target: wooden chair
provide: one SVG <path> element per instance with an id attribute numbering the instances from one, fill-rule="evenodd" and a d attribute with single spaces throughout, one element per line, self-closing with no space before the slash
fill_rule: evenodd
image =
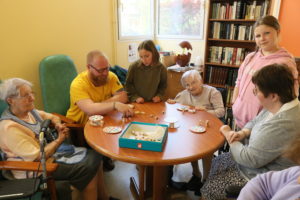
<path id="1" fill-rule="evenodd" d="M 37 181 L 33 179 L 22 179 L 6 180 L 2 177 L 0 181 L 0 199 L 8 199 L 25 198 L 30 197 L 39 192 L 39 182 L 40 184 L 39 178 Z M 17 161 L 0 161 L 0 170 L 11 170 L 30 171 L 41 172 L 42 170 L 41 166 L 39 162 Z M 51 200 L 57 200 L 56 194 L 55 183 L 53 178 L 51 178 L 51 174 L 57 169 L 57 163 L 47 163 L 46 166 L 47 175 L 49 178 L 47 181 L 48 190 L 50 194 Z"/>
<path id="2" fill-rule="evenodd" d="M 39 68 L 40 86 L 41 86 L 44 109 L 47 112 L 52 113 L 60 117 L 60 118 L 71 130 L 71 138 L 74 145 L 79 146 L 87 146 L 84 137 L 83 132 L 84 124 L 79 124 L 72 120 L 65 117 L 66 113 L 70 106 L 70 86 L 73 79 L 77 76 L 77 72 L 74 64 L 72 60 L 69 56 L 63 55 L 53 55 L 45 58 L 40 62 Z"/>

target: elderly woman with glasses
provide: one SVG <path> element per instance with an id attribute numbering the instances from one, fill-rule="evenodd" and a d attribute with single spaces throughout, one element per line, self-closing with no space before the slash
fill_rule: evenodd
<path id="1" fill-rule="evenodd" d="M 189 70 L 184 73 L 181 78 L 181 82 L 182 86 L 186 89 L 177 94 L 174 100 L 169 99 L 168 102 L 171 103 L 178 103 L 189 106 L 193 106 L 198 110 L 206 111 L 210 113 L 219 118 L 223 117 L 225 112 L 224 106 L 221 94 L 217 89 L 208 85 L 204 85 L 199 71 L 195 70 Z M 193 171 L 192 170 L 193 175 L 187 184 L 181 182 L 177 182 L 170 180 L 170 185 L 177 189 L 186 189 L 190 190 L 195 191 L 195 194 L 199 194 L 200 187 L 203 185 L 201 179 L 205 180 L 207 176 L 210 164 L 211 159 L 204 159 L 203 161 L 204 171 L 203 178 L 199 169 L 198 161 L 191 162 L 192 167 Z"/>
<path id="2" fill-rule="evenodd" d="M 0 149 L 4 152 L 6 160 L 23 161 L 41 161 L 40 150 L 38 137 L 41 126 L 42 120 L 50 119 L 58 133 L 58 137 L 53 140 L 48 142 L 45 146 L 45 153 L 46 159 L 52 157 L 64 141 L 69 136 L 69 129 L 63 124 L 61 122 L 59 118 L 51 114 L 35 109 L 34 102 L 35 98 L 32 89 L 32 84 L 25 80 L 18 78 L 13 78 L 4 81 L 0 86 L 0 98 L 8 103 L 8 108 L 2 114 L 0 121 Z M 54 179 L 58 181 L 63 181 L 67 185 L 69 189 L 63 188 L 64 192 L 62 194 L 62 188 L 57 188 L 59 199 L 71 199 L 70 186 L 72 186 L 83 192 L 82 193 L 83 199 L 95 199 L 100 198 L 105 199 L 109 199 L 104 188 L 102 167 L 101 156 L 93 151 L 91 150 L 87 150 L 85 156 L 83 156 L 81 160 L 72 164 L 59 163 L 57 169 L 53 174 Z M 11 171 L 12 175 L 17 179 L 21 178 L 32 177 L 34 174 L 18 171 Z"/>
<path id="3" fill-rule="evenodd" d="M 251 121 L 246 124 L 241 130 L 236 132 L 231 130 L 227 125 L 222 126 L 220 130 L 230 145 L 231 152 L 220 155 L 213 159 L 210 173 L 206 182 L 201 190 L 202 196 L 206 199 L 225 199 L 225 188 L 229 185 L 236 185 L 243 186 L 251 179 L 257 175 L 265 172 L 281 170 L 293 166 L 292 162 L 283 156 L 283 151 L 286 145 L 297 135 L 299 135 L 300 125 L 300 106 L 295 94 L 294 85 L 294 80 L 291 70 L 285 65 L 277 64 L 273 64 L 264 67 L 255 73 L 252 78 L 252 82 L 256 88 L 252 91 L 264 109 Z"/>
<path id="4" fill-rule="evenodd" d="M 177 94 L 174 100 L 170 99 L 167 101 L 170 103 L 178 103 L 190 106 L 194 106 L 198 110 L 203 110 L 208 112 L 214 115 L 219 118 L 223 117 L 225 113 L 224 105 L 221 94 L 217 89 L 208 85 L 203 84 L 203 81 L 200 74 L 198 70 L 189 70 L 184 73 L 181 78 L 181 82 L 182 86 L 187 89 L 182 91 Z"/>

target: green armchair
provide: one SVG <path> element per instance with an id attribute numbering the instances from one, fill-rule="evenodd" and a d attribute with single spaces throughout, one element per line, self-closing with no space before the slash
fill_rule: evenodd
<path id="1" fill-rule="evenodd" d="M 60 117 L 63 122 L 71 129 L 71 138 L 73 143 L 77 146 L 85 146 L 87 145 L 85 141 L 83 133 L 83 129 L 84 125 L 79 124 L 72 120 L 65 117 L 66 113 L 70 106 L 70 86 L 73 79 L 77 76 L 77 72 L 74 64 L 72 60 L 69 56 L 63 55 L 53 55 L 45 58 L 40 62 L 39 68 L 40 86 L 41 86 L 44 109 L 47 112 L 52 113 Z"/>

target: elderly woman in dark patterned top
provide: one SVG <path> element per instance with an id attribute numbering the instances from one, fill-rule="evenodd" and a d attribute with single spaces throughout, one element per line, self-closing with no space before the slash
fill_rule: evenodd
<path id="1" fill-rule="evenodd" d="M 0 149 L 5 153 L 6 160 L 23 161 L 40 161 L 40 149 L 38 137 L 41 126 L 41 122 L 46 119 L 50 119 L 52 123 L 58 131 L 58 137 L 52 141 L 49 141 L 45 146 L 45 153 L 46 159 L 54 155 L 58 148 L 69 135 L 69 129 L 63 124 L 61 122 L 59 118 L 49 113 L 35 109 L 34 103 L 35 97 L 32 88 L 32 84 L 25 80 L 18 78 L 13 78 L 4 81 L 0 86 L 0 98 L 8 103 L 8 107 L 2 114 L 0 121 Z M 88 149 L 81 159 L 82 160 L 72 164 L 60 163 L 59 162 L 57 170 L 53 173 L 54 180 L 59 181 L 68 182 L 64 186 L 68 186 L 69 189 L 71 185 L 82 192 L 83 199 L 92 199 L 96 200 L 98 198 L 105 199 L 109 199 L 109 198 L 104 188 L 103 175 L 101 156 L 93 151 Z M 13 176 L 19 179 L 33 176 L 33 174 L 19 171 L 11 171 Z M 70 189 L 60 194 L 61 188 L 58 188 L 58 195 L 59 199 L 71 199 Z"/>
<path id="2" fill-rule="evenodd" d="M 203 84 L 201 76 L 199 72 L 195 70 L 189 70 L 183 74 L 181 80 L 182 86 L 186 89 L 177 94 L 174 100 L 169 99 L 167 102 L 170 103 L 178 103 L 190 106 L 194 106 L 198 110 L 206 111 L 214 115 L 219 118 L 223 117 L 225 112 L 224 106 L 221 94 L 216 88 Z M 199 191 L 202 184 L 201 179 L 201 175 L 198 164 L 198 161 L 195 161 L 191 163 L 193 170 L 193 175 L 187 185 L 187 189 L 194 191 Z M 206 178 L 208 171 L 204 169 L 203 181 Z M 204 166 L 210 166 L 210 163 L 203 162 Z"/>

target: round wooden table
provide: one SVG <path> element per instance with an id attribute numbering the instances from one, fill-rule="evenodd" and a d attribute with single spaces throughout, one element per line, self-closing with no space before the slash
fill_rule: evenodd
<path id="1" fill-rule="evenodd" d="M 139 188 L 136 194 L 140 200 L 144 198 L 144 166 L 149 166 L 153 167 L 153 199 L 166 199 L 167 171 L 167 166 L 177 164 L 189 162 L 204 158 L 210 158 L 214 152 L 220 148 L 224 142 L 224 136 L 219 132 L 219 128 L 224 124 L 218 118 L 204 111 L 197 111 L 196 113 L 184 112 L 177 110 L 183 106 L 179 104 L 170 104 L 162 102 L 160 103 L 153 103 L 135 104 L 135 111 L 145 112 L 142 114 L 137 114 L 130 120 L 132 121 L 167 124 L 164 120 L 167 117 L 174 117 L 178 119 L 178 128 L 169 128 L 166 142 L 162 152 L 157 152 L 125 148 L 120 148 L 118 142 L 119 137 L 122 133 L 114 134 L 108 134 L 103 132 L 101 127 L 95 127 L 87 123 L 84 130 L 84 134 L 87 142 L 91 147 L 100 153 L 111 158 L 122 161 L 136 164 L 140 166 L 139 184 Z M 117 112 L 112 112 L 104 116 L 104 126 L 121 126 L 125 129 L 127 125 L 130 121 L 122 122 L 122 114 Z M 193 126 L 198 125 L 200 120 L 204 121 L 208 120 L 209 124 L 205 133 L 192 133 L 189 129 Z M 150 182 L 148 185 L 152 185 Z"/>

